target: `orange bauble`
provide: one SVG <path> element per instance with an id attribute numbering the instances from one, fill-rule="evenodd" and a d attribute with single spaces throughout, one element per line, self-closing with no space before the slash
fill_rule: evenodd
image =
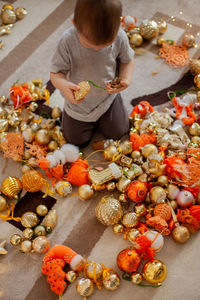
<path id="1" fill-rule="evenodd" d="M 29 192 L 36 192 L 41 190 L 45 182 L 44 178 L 43 178 L 42 174 L 35 170 L 28 170 L 22 177 L 22 182 L 24 189 L 28 191 Z"/>
<path id="2" fill-rule="evenodd" d="M 126 193 L 129 199 L 130 200 L 136 203 L 142 202 L 146 197 L 148 191 L 146 186 L 145 183 L 141 182 L 137 180 L 133 181 L 127 186 Z"/>
<path id="3" fill-rule="evenodd" d="M 117 263 L 119 268 L 123 271 L 128 273 L 132 273 L 136 271 L 138 271 L 137 270 L 139 266 L 141 261 L 140 257 L 134 249 L 124 249 L 118 254 L 117 259 Z"/>
<path id="4" fill-rule="evenodd" d="M 84 184 L 88 184 L 89 182 L 88 175 L 89 177 L 88 172 L 89 165 L 87 161 L 88 160 L 84 160 L 78 159 L 77 161 L 72 164 L 71 168 L 70 168 L 66 178 L 71 184 L 79 186 Z"/>

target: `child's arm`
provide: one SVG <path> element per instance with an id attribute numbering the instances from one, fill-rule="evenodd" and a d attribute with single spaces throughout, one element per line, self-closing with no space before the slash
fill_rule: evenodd
<path id="1" fill-rule="evenodd" d="M 68 100 L 74 104 L 78 104 L 79 103 L 84 99 L 77 101 L 75 100 L 74 95 L 74 91 L 80 89 L 80 87 L 71 82 L 66 80 L 66 75 L 60 72 L 59 73 L 55 73 L 51 72 L 50 75 L 50 77 L 51 81 L 55 88 L 59 89 L 64 95 Z"/>

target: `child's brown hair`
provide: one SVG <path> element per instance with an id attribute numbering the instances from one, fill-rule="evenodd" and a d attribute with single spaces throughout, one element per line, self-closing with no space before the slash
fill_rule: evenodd
<path id="1" fill-rule="evenodd" d="M 120 24 L 120 18 L 122 14 L 122 6 L 120 0 L 77 0 L 75 7 L 74 16 L 74 23 L 79 33 L 80 33 L 91 42 L 96 45 L 101 45 L 109 43 L 113 41 L 118 31 Z"/>

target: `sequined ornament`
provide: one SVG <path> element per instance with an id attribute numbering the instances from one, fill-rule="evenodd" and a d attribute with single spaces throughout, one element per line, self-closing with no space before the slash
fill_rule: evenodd
<path id="1" fill-rule="evenodd" d="M 77 84 L 80 88 L 79 90 L 75 90 L 74 93 L 75 100 L 78 101 L 84 99 L 90 91 L 90 86 L 88 81 L 83 81 Z"/>
<path id="2" fill-rule="evenodd" d="M 134 202 L 137 203 L 142 202 L 145 198 L 147 194 L 148 191 L 146 186 L 145 183 L 141 182 L 137 180 L 133 181 L 128 185 L 128 186 L 126 190 L 126 195 L 128 196 L 129 200 Z"/>
<path id="3" fill-rule="evenodd" d="M 37 225 L 34 229 L 34 234 L 36 237 L 41 236 L 45 236 L 46 234 L 46 230 L 44 226 L 42 225 Z"/>
<path id="4" fill-rule="evenodd" d="M 166 21 L 164 20 L 160 20 L 162 21 L 158 21 L 157 23 L 159 31 L 159 34 L 164 34 L 166 31 L 168 26 Z"/>
<path id="5" fill-rule="evenodd" d="M 157 36 L 159 32 L 159 30 L 158 26 L 156 22 L 152 20 L 145 19 L 145 21 L 144 19 L 140 25 L 140 33 L 143 37 L 144 38 L 148 40 L 149 39 L 151 39 Z"/>
<path id="6" fill-rule="evenodd" d="M 134 243 L 134 242 L 136 238 L 136 237 L 140 235 L 140 232 L 135 228 L 133 228 L 129 230 L 126 236 L 130 242 Z"/>
<path id="7" fill-rule="evenodd" d="M 91 199 L 93 197 L 94 193 L 94 192 L 91 186 L 87 184 L 86 184 L 79 186 L 78 191 L 78 196 L 80 200 L 87 201 Z"/>
<path id="8" fill-rule="evenodd" d="M 68 282 L 73 283 L 77 278 L 77 273 L 75 271 L 71 270 L 72 271 L 68 271 L 66 274 L 66 278 Z"/>
<path id="9" fill-rule="evenodd" d="M 37 216 L 34 212 L 27 212 L 23 214 L 21 218 L 21 222 L 22 226 L 26 227 L 27 228 L 35 227 L 38 224 L 39 220 Z"/>
<path id="10" fill-rule="evenodd" d="M 97 205 L 95 209 L 96 216 L 99 221 L 103 224 L 109 226 L 109 225 L 113 225 L 119 222 L 123 214 L 123 211 L 120 202 L 116 199 L 112 197 L 103 197 L 99 203 Z"/>
<path id="11" fill-rule="evenodd" d="M 18 178 L 10 176 L 6 178 L 5 178 L 1 184 L 1 192 L 6 196 L 9 198 L 13 198 L 18 199 L 18 194 L 22 191 L 23 185 L 22 187 L 22 183 Z"/>
<path id="12" fill-rule="evenodd" d="M 172 215 L 170 206 L 168 204 L 164 203 L 162 204 L 157 204 L 154 209 L 154 214 L 155 216 L 159 216 L 165 220 L 165 221 L 169 221 L 169 219 L 170 219 Z"/>
<path id="13" fill-rule="evenodd" d="M 27 14 L 27 12 L 25 8 L 21 7 L 17 7 L 15 10 L 15 13 L 18 20 L 22 20 Z"/>
<path id="14" fill-rule="evenodd" d="M 182 244 L 187 242 L 188 241 L 190 237 L 190 233 L 187 227 L 183 226 L 184 225 L 180 225 L 176 227 L 175 227 L 172 232 L 172 238 L 173 238 L 175 242 L 180 243 Z"/>
<path id="15" fill-rule="evenodd" d="M 94 286 L 92 280 L 91 280 L 88 278 L 81 278 L 78 282 L 76 286 L 76 289 L 79 295 L 83 297 L 87 297 L 91 295 L 92 294 L 94 290 Z"/>
<path id="16" fill-rule="evenodd" d="M 62 181 L 64 180 L 60 181 L 55 185 L 55 189 L 58 194 L 63 197 L 65 197 L 70 194 L 72 193 L 72 186 L 70 182 L 66 181 Z"/>
<path id="17" fill-rule="evenodd" d="M 61 117 L 62 113 L 61 109 L 59 108 L 61 107 L 56 106 L 55 105 L 52 109 L 51 115 L 53 119 L 56 119 Z"/>
<path id="18" fill-rule="evenodd" d="M 132 273 L 136 271 L 137 271 L 138 268 L 141 262 L 140 256 L 137 253 L 134 249 L 124 249 L 118 254 L 117 259 L 117 263 L 119 268 L 123 271 L 128 273 Z"/>
<path id="19" fill-rule="evenodd" d="M 26 239 L 32 239 L 32 238 L 34 234 L 34 232 L 32 228 L 26 228 L 22 233 L 22 234 L 25 240 Z"/>
<path id="20" fill-rule="evenodd" d="M 94 262 L 90 262 L 86 264 L 86 268 L 85 269 L 87 277 L 93 280 L 95 280 L 101 277 L 101 276 L 103 272 L 103 268 L 101 264 Z"/>
<path id="21" fill-rule="evenodd" d="M 44 129 L 41 129 L 37 131 L 35 135 L 35 139 L 38 144 L 41 145 L 46 145 L 50 142 L 51 138 L 48 130 Z"/>
<path id="22" fill-rule="evenodd" d="M 151 201 L 155 204 L 164 203 L 166 199 L 167 194 L 166 193 L 166 192 L 162 187 L 158 186 L 154 187 L 153 187 L 150 192 L 150 197 Z"/>
<path id="23" fill-rule="evenodd" d="M 148 238 L 148 240 L 149 240 L 152 242 L 151 247 L 156 251 L 154 252 L 159 252 L 162 248 L 164 244 L 164 240 L 163 236 L 159 232 L 152 230 L 148 230 L 142 235 Z"/>
<path id="24" fill-rule="evenodd" d="M 33 250 L 37 253 L 42 254 L 40 253 L 45 253 L 49 250 L 50 244 L 49 240 L 44 236 L 39 236 L 35 238 L 32 243 Z"/>
<path id="25" fill-rule="evenodd" d="M 26 240 L 22 241 L 22 242 L 20 246 L 20 250 L 25 253 L 31 252 L 32 248 L 32 242 L 29 240 Z"/>
<path id="26" fill-rule="evenodd" d="M 146 281 L 153 284 L 158 284 L 162 283 L 165 279 L 167 275 L 167 270 L 166 266 L 162 261 L 155 259 L 153 261 L 149 261 L 146 263 L 145 264 L 143 268 L 143 272 L 142 274 Z"/>
<path id="27" fill-rule="evenodd" d="M 40 216 L 44 216 L 48 213 L 48 209 L 46 205 L 41 204 L 37 206 L 36 209 L 36 213 Z"/>
<path id="28" fill-rule="evenodd" d="M 189 34 L 184 34 L 183 38 L 182 39 L 182 44 L 187 47 L 189 48 L 194 46 L 195 44 L 195 38 L 192 34 L 188 33 Z"/>
<path id="29" fill-rule="evenodd" d="M 29 170 L 31 171 L 27 171 L 22 177 L 22 183 L 25 190 L 29 192 L 36 192 L 41 190 L 44 185 L 45 182 L 43 177 L 41 173 L 35 170 Z"/>
<path id="30" fill-rule="evenodd" d="M 131 277 L 131 281 L 132 283 L 137 285 L 141 284 L 143 279 L 141 274 L 136 272 L 132 274 Z"/>
<path id="31" fill-rule="evenodd" d="M 126 212 L 123 216 L 121 221 L 124 226 L 128 228 L 132 228 L 137 226 L 139 222 L 139 219 L 136 213 L 134 212 Z"/>
<path id="32" fill-rule="evenodd" d="M 119 276 L 115 273 L 108 272 L 110 273 L 105 277 L 103 279 L 103 285 L 106 290 L 112 291 L 116 290 L 119 286 L 120 284 L 120 280 Z"/>
<path id="33" fill-rule="evenodd" d="M 0 212 L 5 211 L 7 208 L 7 203 L 6 199 L 2 196 L 0 196 Z"/>
<path id="34" fill-rule="evenodd" d="M 10 238 L 10 243 L 14 246 L 19 246 L 21 243 L 23 239 L 22 238 L 19 234 L 13 234 Z"/>
<path id="35" fill-rule="evenodd" d="M 16 15 L 14 11 L 10 9 L 4 9 L 1 14 L 1 19 L 3 24 L 5 25 L 12 24 L 16 22 Z"/>
<path id="36" fill-rule="evenodd" d="M 46 230 L 48 233 L 52 231 L 55 227 L 57 224 L 57 214 L 55 209 L 51 209 L 53 210 L 50 210 L 48 214 L 47 214 L 43 220 L 42 225 L 44 225 L 46 229 Z"/>

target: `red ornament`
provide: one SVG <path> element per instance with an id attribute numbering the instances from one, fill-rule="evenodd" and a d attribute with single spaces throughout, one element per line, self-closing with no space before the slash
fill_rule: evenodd
<path id="1" fill-rule="evenodd" d="M 124 249 L 118 254 L 117 259 L 117 263 L 119 268 L 123 271 L 128 273 L 132 273 L 136 271 L 137 271 L 138 268 L 140 264 L 141 260 L 141 259 L 137 252 L 133 249 Z"/>
<path id="2" fill-rule="evenodd" d="M 146 186 L 145 183 L 141 182 L 137 180 L 133 181 L 127 186 L 126 193 L 129 199 L 130 200 L 136 203 L 142 202 L 146 197 L 148 191 Z"/>

